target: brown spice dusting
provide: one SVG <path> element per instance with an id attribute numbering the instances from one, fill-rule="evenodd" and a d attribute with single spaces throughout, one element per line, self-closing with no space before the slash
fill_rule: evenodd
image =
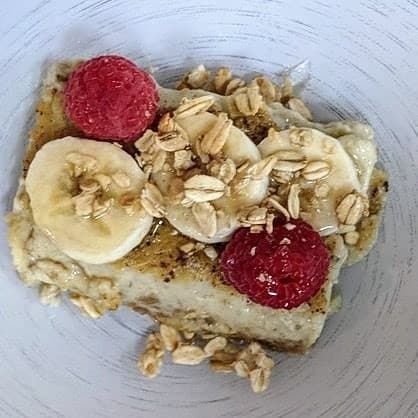
<path id="1" fill-rule="evenodd" d="M 124 257 L 113 264 L 118 268 L 129 267 L 139 271 L 156 272 L 156 277 L 161 277 L 161 281 L 168 283 L 174 280 L 196 280 L 196 277 L 201 277 L 202 280 L 209 281 L 215 286 L 229 286 L 222 283 L 222 277 L 219 265 L 208 258 L 202 250 L 185 257 L 180 248 L 186 244 L 190 243 L 190 239 L 180 234 L 172 235 L 173 228 L 167 221 L 163 221 L 159 229 L 154 235 L 146 237 L 141 244 Z"/>
<path id="2" fill-rule="evenodd" d="M 255 144 L 259 144 L 263 139 L 267 137 L 269 128 L 277 128 L 277 126 L 270 117 L 268 113 L 264 110 L 260 110 L 256 115 L 243 117 L 237 117 L 234 121 L 234 125 L 239 128 L 249 136 Z"/>
<path id="3" fill-rule="evenodd" d="M 64 110 L 64 102 L 63 93 L 51 88 L 48 92 L 38 104 L 36 111 L 36 121 L 33 128 L 30 132 L 30 140 L 25 158 L 23 164 L 24 174 L 25 174 L 37 151 L 46 143 L 54 139 L 69 136 L 83 136 L 82 132 L 71 123 L 66 116 Z"/>

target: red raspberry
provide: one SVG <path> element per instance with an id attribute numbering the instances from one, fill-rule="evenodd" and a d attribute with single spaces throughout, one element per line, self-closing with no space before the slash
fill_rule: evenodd
<path id="1" fill-rule="evenodd" d="M 97 139 L 107 139 L 123 141 L 130 141 L 138 138 L 153 121 L 157 112 L 159 99 L 156 84 L 151 76 L 146 72 L 137 67 L 134 63 L 120 56 L 101 56 L 87 61 L 82 64 L 71 74 L 65 89 L 65 111 L 69 118 L 88 136 Z"/>
<path id="2" fill-rule="evenodd" d="M 246 294 L 250 300 L 269 307 L 290 309 L 298 306 L 307 301 L 318 292 L 325 280 L 328 271 L 330 259 L 328 251 L 317 232 L 308 224 L 300 220 L 293 220 L 287 223 L 276 222 L 271 236 L 266 231 L 256 234 L 250 233 L 249 228 L 241 228 L 235 233 L 223 252 L 221 259 L 221 264 L 226 281 L 241 293 Z"/>

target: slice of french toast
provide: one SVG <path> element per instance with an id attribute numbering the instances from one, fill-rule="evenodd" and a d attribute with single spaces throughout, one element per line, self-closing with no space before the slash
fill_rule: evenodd
<path id="1" fill-rule="evenodd" d="M 387 190 L 386 174 L 375 168 L 369 192 L 370 202 L 370 214 L 360 222 L 360 238 L 357 245 L 347 248 L 341 236 L 334 235 L 327 238 L 326 242 L 332 254 L 331 267 L 326 281 L 319 292 L 309 301 L 294 309 L 274 309 L 253 303 L 233 288 L 223 282 L 218 263 L 196 247 L 185 253 L 181 248 L 191 240 L 178 233 L 166 221 L 156 221 L 152 231 L 142 243 L 123 258 L 113 263 L 97 265 L 88 264 L 73 260 L 60 251 L 51 239 L 34 224 L 29 199 L 25 189 L 25 174 L 36 152 L 47 142 L 66 136 L 82 136 L 81 132 L 66 118 L 63 105 L 63 85 L 76 62 L 64 62 L 53 66 L 46 77 L 36 112 L 36 122 L 30 134 L 26 155 L 23 164 L 23 172 L 12 213 L 8 216 L 9 230 L 9 239 L 16 268 L 25 284 L 68 293 L 72 301 L 91 317 L 98 317 L 108 310 L 113 310 L 124 304 L 139 312 L 149 314 L 152 318 L 183 331 L 221 335 L 265 342 L 279 350 L 303 353 L 311 347 L 320 335 L 327 317 L 331 310 L 331 291 L 338 278 L 341 267 L 348 261 L 352 263 L 360 260 L 370 249 L 376 238 Z"/>

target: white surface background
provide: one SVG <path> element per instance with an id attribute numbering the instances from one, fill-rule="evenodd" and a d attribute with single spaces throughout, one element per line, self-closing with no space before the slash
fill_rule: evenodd
<path id="1" fill-rule="evenodd" d="M 158 81 L 170 81 L 184 69 L 198 63 L 231 65 L 237 72 L 260 71 L 273 75 L 282 68 L 308 58 L 312 64 L 312 79 L 305 96 L 321 118 L 341 116 L 367 120 L 376 128 L 381 162 L 391 175 L 390 200 L 378 244 L 366 262 L 343 272 L 344 309 L 330 320 L 319 343 L 307 357 L 276 356 L 280 361 L 268 391 L 260 395 L 252 395 L 247 382 L 236 377 L 209 373 L 206 366 L 188 367 L 165 365 L 160 378 L 150 381 L 140 377 L 134 366 L 150 321 L 123 310 L 97 321 L 82 318 L 69 304 L 55 310 L 39 305 L 35 291 L 22 287 L 13 270 L 5 238 L 5 224 L 0 225 L 0 417 L 198 417 L 418 417 L 418 241 L 417 237 L 418 101 L 418 2 L 411 0 L 377 0 L 231 1 L 133 1 L 112 0 L 90 1 L 21 1 L 1 0 L 0 13 L 0 208 L 2 216 L 10 206 L 18 174 L 26 133 L 30 125 L 43 67 L 53 59 L 114 52 L 125 54 L 144 66 L 155 65 Z"/>

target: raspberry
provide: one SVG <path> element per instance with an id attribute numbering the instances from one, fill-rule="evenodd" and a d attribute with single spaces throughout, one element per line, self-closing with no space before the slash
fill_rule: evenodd
<path id="1" fill-rule="evenodd" d="M 259 304 L 275 308 L 281 308 L 290 309 L 298 306 L 307 301 L 318 292 L 325 280 L 328 271 L 330 259 L 328 251 L 317 232 L 308 224 L 300 220 L 293 220 L 287 223 L 276 221 L 272 235 L 265 232 L 254 234 L 250 232 L 248 228 L 241 228 L 235 233 L 222 254 L 221 263 L 225 280 L 241 293 L 247 295 L 249 299 Z"/>
<path id="2" fill-rule="evenodd" d="M 137 139 L 153 121 L 157 112 L 159 99 L 155 82 L 150 75 L 125 58 L 118 56 L 101 56 L 87 61 L 80 65 L 70 76 L 65 89 L 65 111 L 70 120 L 88 136 L 96 139 L 126 141 Z"/>

